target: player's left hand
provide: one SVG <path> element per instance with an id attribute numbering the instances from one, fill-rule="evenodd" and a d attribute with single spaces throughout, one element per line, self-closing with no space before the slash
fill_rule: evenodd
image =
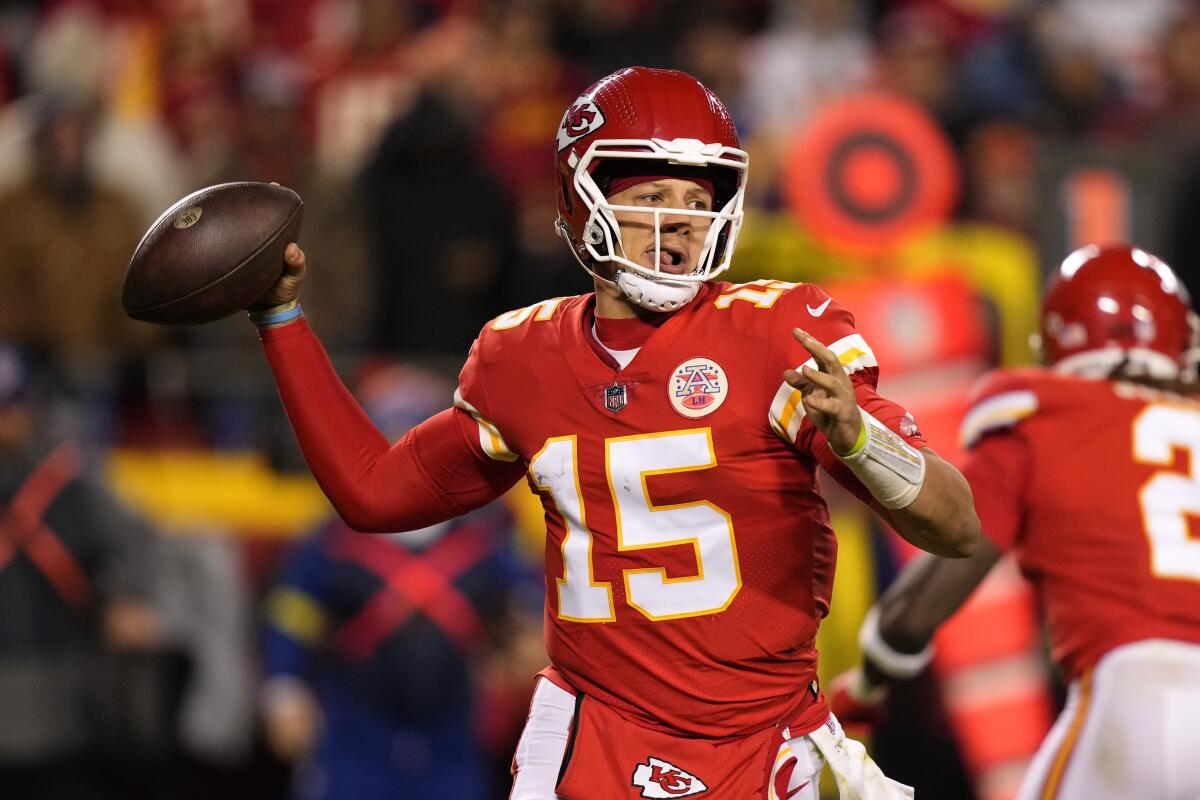
<path id="1" fill-rule="evenodd" d="M 825 437 L 836 454 L 848 454 L 857 442 L 863 424 L 853 386 L 844 368 L 834 353 L 806 332 L 794 327 L 793 335 L 815 359 L 818 369 L 805 365 L 799 371 L 788 369 L 784 371 L 784 378 L 787 383 L 802 392 L 804 409 L 815 426 Z"/>
<path id="2" fill-rule="evenodd" d="M 887 686 L 874 686 L 865 678 L 861 667 L 856 667 L 835 677 L 825 690 L 826 697 L 831 711 L 845 728 L 853 730 L 869 730 L 879 725 L 885 717 L 885 702 L 888 691 Z"/>

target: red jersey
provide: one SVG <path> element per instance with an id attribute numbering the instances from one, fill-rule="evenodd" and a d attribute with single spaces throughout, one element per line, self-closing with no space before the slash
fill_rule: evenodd
<path id="1" fill-rule="evenodd" d="M 1022 569 L 1036 586 L 1048 622 L 1054 657 L 1073 680 L 1115 646 L 1140 639 L 1167 638 L 1200 643 L 1200 538 L 1191 532 L 1190 520 L 1200 513 L 1200 479 L 1193 470 L 1200 447 L 1200 403 L 1124 382 L 1083 379 L 1041 369 L 1000 370 L 983 379 L 961 428 L 963 443 L 968 450 L 961 468 L 972 488 L 983 532 L 1003 550 L 1015 548 Z"/>
<path id="2" fill-rule="evenodd" d="M 819 463 L 864 499 L 870 498 L 805 416 L 798 391 L 783 382 L 782 372 L 812 360 L 790 331 L 800 325 L 837 354 L 850 374 L 861 406 L 919 448 L 925 444 L 909 414 L 874 393 L 879 372 L 870 348 L 855 330 L 851 314 L 814 286 L 761 281 L 749 284 L 708 283 L 694 300 L 659 326 L 624 370 L 598 345 L 593 334 L 594 295 L 553 299 L 503 315 L 484 327 L 462 372 L 455 404 L 476 418 L 480 457 L 528 464 L 528 483 L 542 498 L 546 516 L 546 642 L 553 665 L 569 684 L 646 726 L 690 736 L 719 737 L 744 734 L 783 722 L 802 732 L 822 723 L 826 708 L 807 690 L 816 673 L 815 635 L 828 608 L 837 548 L 815 471 Z"/>

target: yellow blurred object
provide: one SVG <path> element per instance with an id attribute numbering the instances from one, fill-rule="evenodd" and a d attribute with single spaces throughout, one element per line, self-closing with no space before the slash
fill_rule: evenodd
<path id="1" fill-rule="evenodd" d="M 787 214 L 762 212 L 746 223 L 740 235 L 737 258 L 726 279 L 740 283 L 762 278 L 821 284 L 874 277 L 916 278 L 948 273 L 962 275 L 977 293 L 995 307 L 999 320 L 1000 363 L 1009 366 L 1032 363 L 1037 358 L 1029 344 L 1029 336 L 1037 330 L 1041 273 L 1034 245 L 1027 238 L 998 226 L 973 223 L 954 224 L 911 238 L 886 255 L 870 259 L 857 259 L 835 254 L 823 248 Z"/>
<path id="2" fill-rule="evenodd" d="M 860 657 L 858 634 L 862 621 L 876 596 L 876 581 L 872 548 L 871 511 L 847 495 L 838 492 L 841 499 L 830 504 L 831 524 L 837 535 L 838 545 L 837 568 L 832 597 L 830 615 L 821 622 L 817 639 L 819 677 L 823 685 L 839 674 L 857 665 Z"/>
<path id="3" fill-rule="evenodd" d="M 119 45 L 112 48 L 114 55 L 114 75 L 110 102 L 114 116 L 124 119 L 144 119 L 154 117 L 159 111 L 159 104 L 162 34 L 156 23 L 149 19 L 125 22 L 113 34 L 118 39 Z"/>
<path id="4" fill-rule="evenodd" d="M 294 639 L 309 645 L 316 645 L 328 632 L 329 620 L 319 602 L 310 595 L 297 589 L 284 586 L 280 586 L 270 591 L 264 604 L 265 613 L 268 620 Z"/>
<path id="5" fill-rule="evenodd" d="M 295 535 L 314 526 L 331 515 L 332 510 L 316 482 L 308 475 L 285 475 L 272 470 L 263 457 L 256 453 L 219 453 L 207 451 L 174 451 L 117 450 L 110 454 L 106 469 L 109 480 L 117 494 L 157 523 L 169 529 L 181 526 L 214 525 L 235 530 L 283 536 Z"/>
<path id="6" fill-rule="evenodd" d="M 544 558 L 545 528 L 545 514 L 540 497 L 530 489 L 527 482 L 519 482 L 503 496 L 502 500 L 513 515 L 516 523 L 517 539 L 522 553 L 530 559 L 532 564 L 540 564 Z"/>

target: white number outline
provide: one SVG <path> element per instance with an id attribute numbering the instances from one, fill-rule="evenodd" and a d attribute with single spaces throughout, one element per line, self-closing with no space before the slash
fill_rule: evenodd
<path id="1" fill-rule="evenodd" d="M 497 331 L 513 329 L 521 325 L 533 315 L 535 321 L 547 321 L 552 319 L 555 311 L 560 303 L 569 298 L 557 297 L 543 300 L 525 307 L 505 312 L 496 317 L 492 322 L 490 327 Z"/>
<path id="2" fill-rule="evenodd" d="M 708 500 L 701 500 L 657 506 L 651 501 L 647 478 L 652 475 L 684 473 L 708 469 L 718 466 L 710 427 L 611 438 L 605 440 L 605 472 L 614 506 L 617 530 L 618 552 L 654 549 L 671 546 L 692 544 L 698 574 L 676 578 L 667 578 L 666 567 L 648 567 L 622 570 L 627 603 L 652 621 L 660 621 L 715 614 L 726 610 L 740 592 L 742 585 L 735 533 L 731 516 L 723 509 Z M 631 575 L 657 574 L 661 585 L 665 586 L 706 580 L 699 535 L 670 540 L 661 540 L 640 544 L 627 544 L 625 540 L 622 509 L 611 471 L 611 451 L 614 443 L 678 436 L 705 434 L 709 458 L 707 462 L 683 467 L 639 471 L 641 497 L 649 514 L 705 506 L 723 517 L 728 533 L 735 585 L 720 606 L 672 614 L 654 614 L 642 604 L 635 601 L 636 587 L 631 584 Z"/>
<path id="3" fill-rule="evenodd" d="M 785 292 L 800 285 L 796 283 L 766 279 L 761 279 L 751 282 L 732 286 L 714 300 L 715 307 L 722 310 L 731 308 L 735 301 L 742 300 L 752 303 L 756 308 L 765 309 L 771 308 Z"/>
<path id="4" fill-rule="evenodd" d="M 586 512 L 580 481 L 578 462 L 578 443 L 576 435 L 548 438 L 539 452 L 530 459 L 529 472 L 532 484 L 540 491 L 546 492 L 563 522 L 565 532 L 560 548 L 563 564 L 563 576 L 556 579 L 557 595 L 557 614 L 560 619 L 584 623 L 610 622 L 616 619 L 611 583 L 596 581 L 594 576 L 593 553 L 594 538 L 586 523 Z M 606 595 L 608 614 L 604 616 L 579 616 L 563 613 L 564 603 L 564 592 L 569 584 L 571 562 L 578 560 L 569 556 L 568 546 L 575 546 L 572 539 L 576 535 L 585 542 L 586 558 L 587 587 L 578 590 L 582 603 L 584 591 L 594 596 L 593 589 L 602 589 Z M 535 476 L 535 463 L 560 442 L 569 442 L 571 470 L 575 493 L 574 498 L 563 498 L 556 495 L 553 486 L 539 484 Z M 563 511 L 565 506 L 569 511 L 572 499 L 579 512 L 577 521 Z"/>
<path id="5" fill-rule="evenodd" d="M 1135 462 L 1170 467 L 1175 463 L 1177 449 L 1187 452 L 1188 468 L 1186 473 L 1170 470 L 1158 470 L 1139 488 L 1138 499 L 1143 531 L 1148 543 L 1150 572 L 1158 579 L 1200 582 L 1200 539 L 1190 536 L 1188 516 L 1200 516 L 1200 477 L 1196 472 L 1200 455 L 1200 434 L 1193 436 L 1191 441 L 1179 435 L 1181 431 L 1200 431 L 1200 410 L 1187 406 L 1154 402 L 1138 413 L 1132 424 L 1132 452 Z M 1195 503 L 1179 502 L 1191 498 Z"/>
<path id="6" fill-rule="evenodd" d="M 740 592 L 742 584 L 735 532 L 731 515 L 711 501 L 701 500 L 657 506 L 651 501 L 647 478 L 652 475 L 681 473 L 710 469 L 717 466 L 711 428 L 692 429 L 609 438 L 605 440 L 605 470 L 617 528 L 617 552 L 625 552 L 691 544 L 696 561 L 696 574 L 675 578 L 668 578 L 665 567 L 641 567 L 622 570 L 627 604 L 652 621 L 659 621 L 717 614 L 727 609 Z M 709 457 L 704 463 L 660 469 L 638 470 L 643 507 L 632 512 L 667 513 L 676 510 L 703 507 L 722 517 L 728 536 L 729 555 L 735 582 L 720 605 L 670 614 L 656 614 L 636 600 L 638 578 L 631 585 L 631 575 L 653 574 L 658 576 L 657 586 L 667 586 L 706 580 L 700 535 L 630 544 L 625 543 L 623 518 L 628 515 L 622 511 L 611 468 L 612 444 L 703 433 Z M 529 472 L 531 485 L 548 495 L 564 525 L 564 536 L 560 548 L 563 564 L 563 576 L 556 579 L 559 619 L 583 623 L 599 623 L 616 621 L 615 607 L 610 582 L 595 581 L 593 561 L 594 536 L 587 525 L 578 465 L 578 436 L 550 437 L 530 461 Z M 582 558 L 571 553 L 580 547 L 576 536 L 585 541 L 587 586 L 574 588 L 569 597 L 598 589 L 606 593 L 608 613 L 604 616 L 564 613 L 564 594 L 576 570 L 582 570 Z M 538 461 L 559 447 L 561 442 L 569 442 L 569 460 L 574 496 L 563 496 L 563 492 L 539 481 L 536 476 Z M 583 601 L 567 600 L 566 605 L 584 605 Z M 570 511 L 578 507 L 577 519 Z"/>

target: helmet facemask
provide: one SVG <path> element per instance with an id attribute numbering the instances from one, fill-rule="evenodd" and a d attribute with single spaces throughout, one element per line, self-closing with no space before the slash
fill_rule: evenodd
<path id="1" fill-rule="evenodd" d="M 694 298 L 703 282 L 720 274 L 729 266 L 743 218 L 743 202 L 748 163 L 748 154 L 735 148 L 688 139 L 652 140 L 600 140 L 592 143 L 573 168 L 573 187 L 588 211 L 581 242 L 572 248 L 584 269 L 596 277 L 618 286 L 630 301 L 651 311 L 674 311 Z M 713 186 L 713 210 L 615 205 L 605 196 L 604 173 L 607 164 L 619 164 L 626 173 L 636 165 L 645 164 L 645 172 L 687 178 L 702 167 Z M 663 269 L 664 261 L 677 264 L 678 248 L 663 245 L 663 216 L 692 218 L 694 231 L 706 229 L 695 263 L 687 273 L 677 274 Z M 650 266 L 637 262 L 638 253 L 626 253 L 618 215 L 643 214 L 654 233 L 654 247 Z M 600 264 L 611 264 L 614 271 L 607 276 L 595 268 Z"/>

